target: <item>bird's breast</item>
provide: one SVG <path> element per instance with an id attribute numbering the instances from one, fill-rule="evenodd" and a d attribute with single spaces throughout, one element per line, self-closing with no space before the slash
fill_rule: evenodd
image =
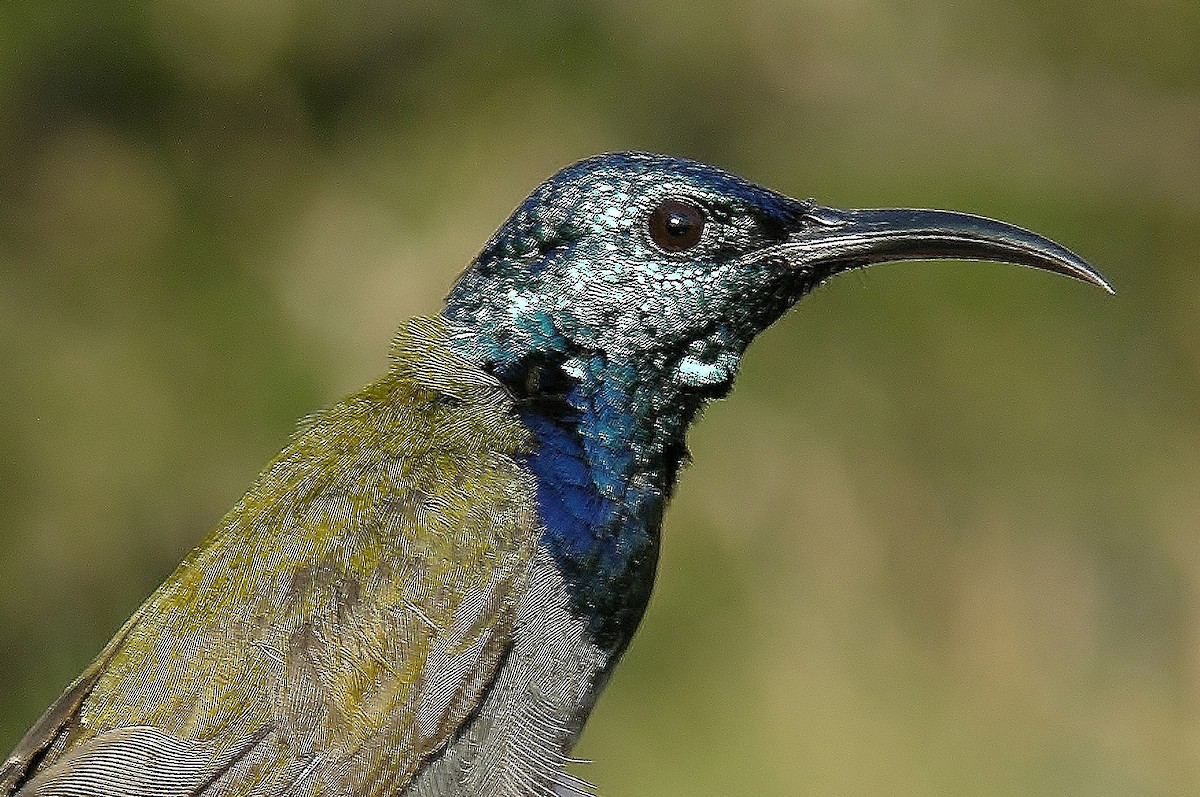
<path id="1" fill-rule="evenodd" d="M 430 761 L 417 780 L 402 794 L 413 797 L 446 797 L 450 795 L 490 795 L 512 793 L 523 784 L 551 784 L 562 787 L 552 793 L 589 795 L 591 789 L 565 771 L 570 751 L 617 658 L 596 644 L 588 622 L 579 616 L 572 605 L 571 590 L 554 558 L 542 548 L 531 563 L 528 587 L 522 599 L 510 649 L 474 718 L 443 753 Z M 446 784 L 458 784 L 452 792 Z"/>
<path id="2" fill-rule="evenodd" d="M 657 561 L 663 505 L 662 491 L 648 486 L 626 467 L 627 453 L 619 450 L 608 460 L 605 441 L 588 437 L 597 431 L 585 424 L 571 424 L 532 413 L 521 418 L 536 438 L 535 446 L 525 463 L 535 478 L 538 514 L 543 528 L 539 546 L 550 556 L 562 576 L 572 612 L 585 621 L 596 644 L 619 656 L 637 628 L 649 599 Z"/>

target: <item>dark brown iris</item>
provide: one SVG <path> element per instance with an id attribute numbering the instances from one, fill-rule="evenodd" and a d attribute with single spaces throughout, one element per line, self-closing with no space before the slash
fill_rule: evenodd
<path id="1" fill-rule="evenodd" d="M 669 252 L 682 252 L 695 246 L 702 238 L 705 221 L 705 216 L 701 208 L 689 201 L 674 198 L 670 198 L 661 202 L 649 216 L 648 226 L 651 239 L 660 247 Z"/>

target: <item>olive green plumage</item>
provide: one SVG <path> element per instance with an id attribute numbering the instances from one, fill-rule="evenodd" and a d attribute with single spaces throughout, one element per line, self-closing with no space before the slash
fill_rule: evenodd
<path id="1" fill-rule="evenodd" d="M 422 760 L 445 743 L 479 701 L 509 638 L 535 543 L 534 484 L 512 459 L 531 442 L 496 382 L 447 346 L 448 329 L 441 320 L 416 319 L 397 336 L 390 373 L 304 422 L 295 437 L 214 531 L 136 613 L 96 662 L 22 742 L 3 775 L 12 784 L 42 747 L 48 746 L 36 783 L 53 781 L 55 759 L 97 745 L 136 748 L 117 728 L 146 725 L 186 745 L 202 780 L 230 771 L 209 794 L 320 793 L 388 794 L 410 779 Z M 142 742 L 165 744 L 156 734 Z"/>

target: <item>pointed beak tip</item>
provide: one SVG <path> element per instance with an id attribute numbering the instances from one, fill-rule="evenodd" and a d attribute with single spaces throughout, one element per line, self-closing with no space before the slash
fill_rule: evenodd
<path id="1" fill-rule="evenodd" d="M 1100 272 L 1093 268 L 1084 261 L 1080 260 L 1078 265 L 1071 270 L 1071 275 L 1082 281 L 1095 286 L 1101 289 L 1106 293 L 1110 295 L 1116 295 L 1115 288 Z"/>

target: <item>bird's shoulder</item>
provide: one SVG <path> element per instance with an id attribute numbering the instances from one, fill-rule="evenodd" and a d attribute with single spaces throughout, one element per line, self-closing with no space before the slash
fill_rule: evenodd
<path id="1" fill-rule="evenodd" d="M 531 443 L 504 394 L 490 377 L 455 353 L 439 320 L 415 320 L 398 337 L 389 374 L 303 422 L 297 434 L 211 534 L 146 602 L 83 678 L 67 691 L 13 753 L 29 767 L 42 758 L 48 770 L 87 763 L 73 760 L 76 750 L 94 761 L 106 738 L 131 757 L 142 746 L 170 759 L 175 745 L 195 759 L 196 777 L 211 778 L 243 768 L 259 777 L 306 779 L 353 787 L 356 776 L 402 784 L 428 755 L 442 746 L 478 702 L 507 647 L 536 541 L 535 486 L 515 457 Z"/>

